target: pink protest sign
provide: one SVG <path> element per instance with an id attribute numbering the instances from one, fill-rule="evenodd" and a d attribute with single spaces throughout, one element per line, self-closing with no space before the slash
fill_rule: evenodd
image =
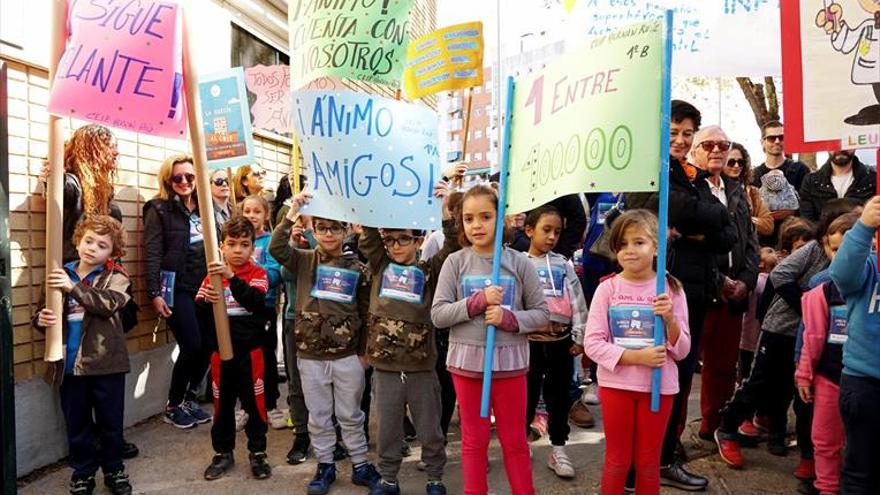
<path id="1" fill-rule="evenodd" d="M 245 76 L 247 89 L 256 95 L 256 100 L 251 107 L 254 127 L 282 134 L 290 133 L 290 67 L 286 65 L 277 65 L 269 66 L 259 65 L 245 69 Z"/>
<path id="2" fill-rule="evenodd" d="M 129 131 L 173 138 L 185 138 L 186 116 L 182 91 L 182 22 L 178 4 L 168 0 L 104 0 L 100 2 L 69 0 L 68 29 L 65 51 L 60 60 L 51 92 L 48 109 L 53 114 L 80 119 Z"/>

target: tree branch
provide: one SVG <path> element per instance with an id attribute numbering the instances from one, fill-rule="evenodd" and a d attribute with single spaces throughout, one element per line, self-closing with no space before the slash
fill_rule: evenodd
<path id="1" fill-rule="evenodd" d="M 764 78 L 766 90 L 766 95 L 768 106 L 768 120 L 780 120 L 778 95 L 777 92 L 774 79 L 768 76 Z"/>

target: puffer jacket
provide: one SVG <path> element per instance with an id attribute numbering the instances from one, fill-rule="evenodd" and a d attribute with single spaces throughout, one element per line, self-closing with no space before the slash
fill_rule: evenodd
<path id="1" fill-rule="evenodd" d="M 188 290 L 194 294 L 207 274 L 207 265 L 203 248 L 190 249 L 190 214 L 176 195 L 171 201 L 155 198 L 146 203 L 143 208 L 144 230 L 143 238 L 144 248 L 144 270 L 147 293 L 150 298 L 161 295 L 160 271 L 171 271 L 176 273 L 175 282 L 175 290 Z M 198 215 L 198 208 L 191 214 Z"/>
<path id="2" fill-rule="evenodd" d="M 821 168 L 804 179 L 800 192 L 800 215 L 812 221 L 818 221 L 823 206 L 830 201 L 838 198 L 837 193 L 831 181 L 832 165 L 829 159 Z M 852 171 L 853 181 L 843 196 L 854 199 L 864 203 L 875 194 L 876 182 L 876 172 L 863 165 L 858 158 L 853 156 Z"/>

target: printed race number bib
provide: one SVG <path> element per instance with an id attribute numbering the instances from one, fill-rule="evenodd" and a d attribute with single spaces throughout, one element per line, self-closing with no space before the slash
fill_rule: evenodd
<path id="1" fill-rule="evenodd" d="M 315 281 L 311 292 L 311 296 L 320 299 L 345 303 L 350 303 L 354 302 L 360 272 L 327 265 L 319 265 L 317 268 Z"/>
<path id="2" fill-rule="evenodd" d="M 193 214 L 189 217 L 190 223 L 190 244 L 194 244 L 203 241 L 202 225 L 199 217 Z"/>
<path id="3" fill-rule="evenodd" d="M 609 324 L 614 344 L 629 349 L 639 349 L 654 345 L 654 315 L 653 308 L 649 306 L 614 306 L 609 309 Z"/>
<path id="4" fill-rule="evenodd" d="M 608 215 L 611 210 L 615 205 L 615 203 L 609 203 L 601 202 L 597 204 L 597 223 L 600 225 L 604 225 L 606 221 Z"/>
<path id="5" fill-rule="evenodd" d="M 830 307 L 829 329 L 827 338 L 827 342 L 831 344 L 837 344 L 841 345 L 845 343 L 848 338 L 846 329 L 848 320 L 846 306 L 844 305 L 839 305 Z"/>
<path id="6" fill-rule="evenodd" d="M 233 296 L 230 288 L 225 286 L 224 291 L 224 297 L 226 305 L 227 315 L 231 317 L 246 316 L 250 316 L 253 314 L 239 304 Z"/>
<path id="7" fill-rule="evenodd" d="M 380 297 L 418 304 L 423 301 L 423 295 L 425 284 L 425 274 L 421 269 L 415 266 L 404 266 L 390 263 L 383 273 L 379 294 Z"/>
<path id="8" fill-rule="evenodd" d="M 563 296 L 564 291 L 565 271 L 563 267 L 551 265 L 549 270 L 545 267 L 537 268 L 537 272 L 542 285 L 545 297 L 559 297 Z"/>
<path id="9" fill-rule="evenodd" d="M 466 298 L 475 293 L 483 290 L 492 285 L 490 276 L 484 275 L 467 275 L 462 278 L 461 286 L 462 292 Z M 515 279 L 511 276 L 507 275 L 500 275 L 498 285 L 503 288 L 502 308 L 512 311 L 516 285 Z"/>
<path id="10" fill-rule="evenodd" d="M 68 307 L 67 322 L 82 322 L 84 318 L 84 307 L 79 304 L 73 297 L 69 297 Z"/>

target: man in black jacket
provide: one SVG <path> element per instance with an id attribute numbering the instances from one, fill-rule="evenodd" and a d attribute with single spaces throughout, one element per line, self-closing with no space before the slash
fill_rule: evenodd
<path id="1" fill-rule="evenodd" d="M 832 200 L 840 198 L 850 198 L 855 199 L 863 203 L 873 196 L 876 186 L 876 172 L 869 169 L 859 161 L 851 149 L 832 152 L 827 162 L 818 170 L 810 174 L 804 181 L 800 191 L 800 216 L 815 222 L 819 220 L 820 213 L 825 204 Z"/>
<path id="2" fill-rule="evenodd" d="M 688 473 L 683 467 L 684 458 L 675 455 L 686 417 L 687 403 L 700 346 L 700 339 L 707 306 L 707 295 L 714 290 L 717 273 L 716 255 L 729 252 L 733 242 L 729 235 L 732 227 L 727 210 L 716 198 L 701 195 L 698 187 L 709 189 L 704 179 L 708 174 L 687 163 L 686 158 L 701 120 L 701 114 L 692 104 L 678 100 L 672 100 L 671 107 L 669 182 L 669 223 L 671 234 L 668 255 L 668 272 L 681 281 L 687 298 L 691 340 L 691 350 L 687 357 L 678 363 L 680 390 L 675 399 L 661 454 L 661 484 L 691 491 L 704 490 L 708 484 L 708 479 Z M 643 208 L 658 211 L 658 193 L 625 193 L 624 203 L 627 209 Z"/>

